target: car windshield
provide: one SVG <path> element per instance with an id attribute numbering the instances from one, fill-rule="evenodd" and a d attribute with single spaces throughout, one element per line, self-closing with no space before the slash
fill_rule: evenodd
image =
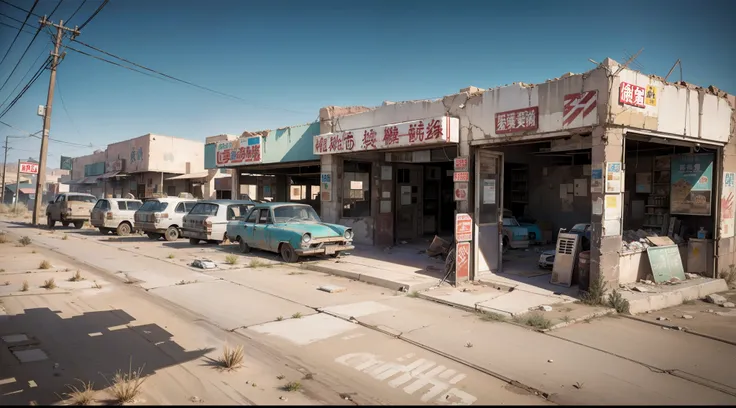
<path id="1" fill-rule="evenodd" d="M 570 231 L 571 232 L 575 233 L 580 232 L 585 232 L 587 228 L 587 224 L 575 224 Z"/>
<path id="2" fill-rule="evenodd" d="M 92 196 L 80 195 L 68 195 L 67 197 L 67 201 L 94 203 L 96 203 L 97 202 L 97 198 Z"/>
<path id="3" fill-rule="evenodd" d="M 503 220 L 503 226 L 511 227 L 515 227 L 520 225 L 519 224 L 515 218 L 511 217 L 504 217 Z"/>
<path id="4" fill-rule="evenodd" d="M 320 218 L 311 206 L 305 205 L 293 205 L 289 206 L 282 206 L 274 208 L 274 222 L 277 223 L 300 222 L 320 222 Z"/>
<path id="5" fill-rule="evenodd" d="M 152 212 L 162 211 L 166 209 L 168 203 L 159 201 L 157 200 L 150 200 L 143 203 L 144 204 L 140 207 L 139 211 Z"/>

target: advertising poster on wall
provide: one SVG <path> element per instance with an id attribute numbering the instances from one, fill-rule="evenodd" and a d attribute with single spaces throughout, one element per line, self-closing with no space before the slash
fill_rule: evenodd
<path id="1" fill-rule="evenodd" d="M 605 187 L 605 193 L 620 193 L 622 189 L 622 162 L 606 162 Z"/>
<path id="2" fill-rule="evenodd" d="M 735 236 L 734 232 L 736 213 L 735 214 L 736 186 L 735 181 L 736 173 L 730 172 L 725 172 L 723 179 L 723 186 L 721 194 L 721 207 L 720 238 L 729 238 Z"/>
<path id="3" fill-rule="evenodd" d="M 670 213 L 674 215 L 687 215 L 710 216 L 711 212 L 713 154 L 689 154 L 671 157 L 671 180 Z"/>
<path id="4" fill-rule="evenodd" d="M 592 165 L 591 170 L 591 190 L 590 188 L 591 193 L 603 193 L 603 170 L 601 165 Z"/>
<path id="5" fill-rule="evenodd" d="M 321 201 L 332 201 L 332 172 L 328 173 L 322 173 L 321 176 L 320 183 Z"/>

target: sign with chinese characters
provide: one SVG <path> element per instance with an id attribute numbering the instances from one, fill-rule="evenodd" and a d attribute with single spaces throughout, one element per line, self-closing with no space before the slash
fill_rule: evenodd
<path id="1" fill-rule="evenodd" d="M 735 183 L 736 173 L 730 172 L 723 172 L 723 187 L 721 193 L 721 207 L 720 211 L 721 215 L 720 230 L 720 237 L 721 239 L 733 237 L 736 215 L 735 209 L 736 193 L 736 185 Z"/>
<path id="2" fill-rule="evenodd" d="M 400 148 L 415 146 L 419 147 L 438 144 L 455 143 L 459 142 L 459 119 L 447 116 L 439 117 L 379 126 L 349 130 L 315 136 L 313 150 L 316 155 Z"/>
<path id="3" fill-rule="evenodd" d="M 465 157 L 456 157 L 454 160 L 454 171 L 458 172 L 459 171 L 468 171 L 469 169 L 469 161 L 467 156 L 463 156 Z"/>
<path id="4" fill-rule="evenodd" d="M 469 182 L 469 172 L 465 171 L 455 171 L 453 174 L 453 181 L 456 182 Z"/>
<path id="5" fill-rule="evenodd" d="M 331 201 L 332 187 L 332 173 L 322 173 L 320 180 L 320 189 L 321 201 Z"/>
<path id="6" fill-rule="evenodd" d="M 457 213 L 455 219 L 455 240 L 458 242 L 464 242 L 472 240 L 473 227 L 472 219 L 470 215 L 465 213 Z"/>
<path id="7" fill-rule="evenodd" d="M 124 159 L 118 159 L 108 163 L 107 167 L 107 171 L 110 172 L 116 171 L 118 172 L 123 171 L 124 167 Z"/>
<path id="8" fill-rule="evenodd" d="M 711 216 L 711 206 L 713 166 L 714 154 L 685 154 L 671 157 L 671 174 L 670 213 L 674 215 L 688 215 Z"/>
<path id="9" fill-rule="evenodd" d="M 60 169 L 63 170 L 67 170 L 71 171 L 72 169 L 72 158 L 67 156 L 61 156 L 60 161 Z"/>
<path id="10" fill-rule="evenodd" d="M 628 105 L 643 108 L 645 107 L 645 100 L 646 92 L 645 88 L 632 84 L 625 82 L 621 82 L 620 89 L 619 102 L 624 105 Z"/>
<path id="11" fill-rule="evenodd" d="M 131 150 L 130 157 L 130 163 L 132 163 L 139 162 L 143 160 L 143 148 L 138 146 L 137 150 L 134 146 Z"/>
<path id="12" fill-rule="evenodd" d="M 38 174 L 38 172 L 39 168 L 38 163 L 26 162 L 20 162 L 19 166 L 19 171 L 20 173 L 31 174 Z"/>
<path id="13" fill-rule="evenodd" d="M 216 162 L 217 166 L 232 166 L 262 163 L 262 136 L 252 136 L 238 139 L 239 140 L 218 142 L 216 149 Z"/>
<path id="14" fill-rule="evenodd" d="M 469 183 L 465 182 L 459 182 L 454 184 L 454 201 L 466 201 L 468 198 Z"/>
<path id="15" fill-rule="evenodd" d="M 645 100 L 645 104 L 651 106 L 657 106 L 657 96 L 658 88 L 652 85 L 648 85 L 646 88 Z"/>
<path id="16" fill-rule="evenodd" d="M 456 245 L 455 256 L 456 260 L 455 264 L 456 268 L 456 282 L 464 279 L 468 279 L 469 275 L 470 265 L 470 253 L 471 247 L 469 242 L 457 242 Z"/>
<path id="17" fill-rule="evenodd" d="M 538 129 L 539 107 L 530 107 L 511 111 L 500 112 L 495 114 L 495 134 L 503 134 L 534 130 Z"/>

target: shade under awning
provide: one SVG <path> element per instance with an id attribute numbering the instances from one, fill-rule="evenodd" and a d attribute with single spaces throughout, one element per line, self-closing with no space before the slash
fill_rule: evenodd
<path id="1" fill-rule="evenodd" d="M 68 185 L 75 185 L 82 184 L 84 178 L 80 179 L 74 180 L 69 180 L 61 182 L 61 184 Z"/>
<path id="2" fill-rule="evenodd" d="M 179 175 L 167 178 L 166 180 L 177 180 L 200 179 L 204 179 L 208 177 L 210 172 L 206 171 L 201 172 Z M 221 178 L 230 177 L 230 175 L 217 172 L 214 178 Z"/>

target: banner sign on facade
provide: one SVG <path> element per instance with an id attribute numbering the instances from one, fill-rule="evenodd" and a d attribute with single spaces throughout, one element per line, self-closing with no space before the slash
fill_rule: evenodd
<path id="1" fill-rule="evenodd" d="M 321 201 L 332 201 L 332 173 L 322 173 L 320 181 L 320 191 Z"/>
<path id="2" fill-rule="evenodd" d="M 459 142 L 459 119 L 446 116 L 413 121 L 343 131 L 315 136 L 314 141 L 313 152 L 317 155 L 399 148 L 454 143 Z"/>
<path id="3" fill-rule="evenodd" d="M 500 112 L 495 114 L 495 134 L 503 134 L 534 130 L 538 129 L 539 108 L 536 106 L 510 111 Z"/>
<path id="4" fill-rule="evenodd" d="M 70 157 L 65 156 L 61 156 L 60 161 L 60 169 L 63 170 L 67 170 L 71 171 L 72 169 L 72 158 Z"/>
<path id="5" fill-rule="evenodd" d="M 20 164 L 19 171 L 20 173 L 29 174 L 38 174 L 39 168 L 39 167 L 38 163 L 26 162 L 21 162 Z"/>
<path id="6" fill-rule="evenodd" d="M 469 171 L 469 161 L 468 157 L 464 156 L 465 157 L 456 157 L 454 160 L 454 171 L 458 172 L 459 171 Z"/>
<path id="7" fill-rule="evenodd" d="M 736 185 L 735 183 L 736 173 L 730 172 L 724 172 L 723 177 L 723 187 L 721 193 L 721 210 L 720 208 L 721 220 L 720 237 L 721 239 L 733 237 L 735 224 L 736 214 L 735 201 L 736 203 Z"/>
<path id="8" fill-rule="evenodd" d="M 232 166 L 262 163 L 262 136 L 253 136 L 237 139 L 239 140 L 218 142 L 216 146 L 216 163 L 218 167 L 223 166 Z"/>

